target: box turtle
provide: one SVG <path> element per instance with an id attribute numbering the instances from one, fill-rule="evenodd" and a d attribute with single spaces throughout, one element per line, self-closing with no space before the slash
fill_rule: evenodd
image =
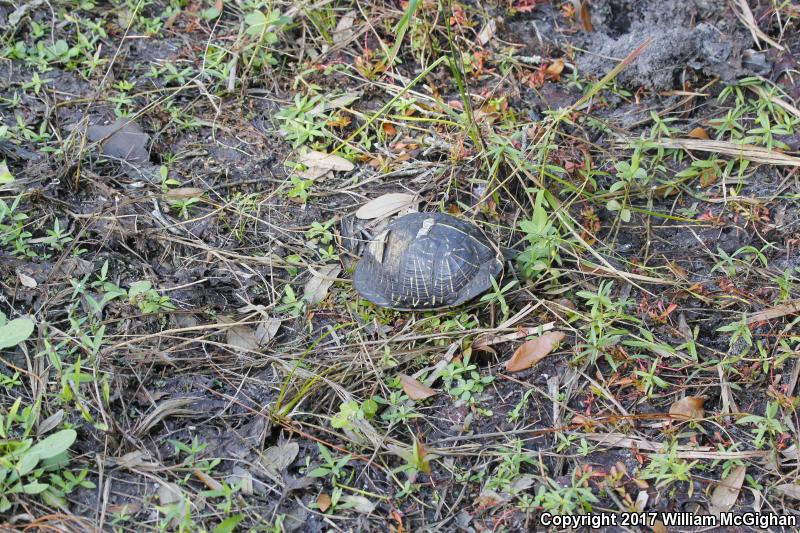
<path id="1" fill-rule="evenodd" d="M 434 309 L 459 305 L 475 297 L 491 287 L 491 278 L 499 275 L 503 268 L 502 255 L 476 226 L 444 213 L 411 213 L 394 220 L 379 234 L 369 241 L 355 270 L 353 281 L 355 289 L 366 299 L 379 306 L 401 310 Z"/>

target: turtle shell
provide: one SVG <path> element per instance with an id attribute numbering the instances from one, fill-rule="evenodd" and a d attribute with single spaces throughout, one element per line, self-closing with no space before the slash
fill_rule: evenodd
<path id="1" fill-rule="evenodd" d="M 413 213 L 395 219 L 379 234 L 369 241 L 355 270 L 353 281 L 355 289 L 366 299 L 379 306 L 402 310 L 421 309 L 432 309 L 455 306 L 470 300 L 491 287 L 491 278 L 499 275 L 503 267 L 502 256 L 477 227 L 450 215 L 441 213 Z"/>

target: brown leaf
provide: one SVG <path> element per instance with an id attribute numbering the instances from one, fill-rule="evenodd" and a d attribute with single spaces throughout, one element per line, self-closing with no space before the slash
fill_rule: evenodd
<path id="1" fill-rule="evenodd" d="M 563 59 L 559 58 L 554 61 L 546 68 L 546 72 L 549 77 L 554 80 L 558 80 L 561 74 L 564 69 L 565 64 Z"/>
<path id="2" fill-rule="evenodd" d="M 332 502 L 331 498 L 328 494 L 323 492 L 318 497 L 316 501 L 318 507 L 321 512 L 325 513 L 330 507 Z"/>
<path id="3" fill-rule="evenodd" d="M 738 499 L 745 476 L 747 467 L 743 465 L 739 465 L 732 468 L 728 474 L 717 486 L 714 490 L 711 497 L 711 509 L 713 513 L 727 512 L 731 510 Z"/>
<path id="4" fill-rule="evenodd" d="M 688 137 L 692 138 L 697 139 L 709 140 L 710 138 L 708 134 L 704 128 L 700 127 L 696 127 L 688 133 Z"/>
<path id="5" fill-rule="evenodd" d="M 382 130 L 383 128 L 384 133 L 390 137 L 394 137 L 395 136 L 397 132 L 395 127 L 392 123 L 388 122 L 384 122 L 382 125 Z"/>
<path id="6" fill-rule="evenodd" d="M 581 23 L 583 27 L 586 32 L 593 32 L 593 25 L 592 23 L 588 5 L 588 0 L 582 0 L 579 13 Z"/>
<path id="7" fill-rule="evenodd" d="M 703 397 L 687 396 L 675 402 L 671 405 L 669 413 L 675 418 L 687 420 L 693 420 L 702 419 L 704 416 L 704 411 L 703 407 L 705 400 Z"/>
<path id="8" fill-rule="evenodd" d="M 653 533 L 667 533 L 667 529 L 665 525 L 662 521 L 658 519 L 654 521 L 652 525 L 652 529 Z"/>
<path id="9" fill-rule="evenodd" d="M 164 198 L 168 200 L 178 200 L 189 199 L 202 196 L 205 192 L 204 189 L 192 187 L 181 187 L 179 188 L 169 189 L 164 194 Z"/>
<path id="10" fill-rule="evenodd" d="M 749 316 L 747 320 L 748 325 L 763 321 L 770 320 L 792 314 L 800 313 L 800 300 L 795 300 L 756 312 Z"/>
<path id="11" fill-rule="evenodd" d="M 510 360 L 506 364 L 506 369 L 510 372 L 518 372 L 532 367 L 545 357 L 551 353 L 560 342 L 565 338 L 564 332 L 556 331 L 546 333 L 536 338 L 527 341 L 517 348 Z"/>
<path id="12" fill-rule="evenodd" d="M 439 393 L 437 391 L 430 388 L 421 383 L 417 380 L 405 374 L 398 374 L 398 377 L 402 385 L 404 391 L 411 400 L 423 400 Z"/>

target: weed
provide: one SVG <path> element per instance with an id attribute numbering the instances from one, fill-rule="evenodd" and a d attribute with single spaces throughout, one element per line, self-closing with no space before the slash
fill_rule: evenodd
<path id="1" fill-rule="evenodd" d="M 657 453 L 650 456 L 650 462 L 641 472 L 639 477 L 644 480 L 654 480 L 658 488 L 663 488 L 677 482 L 690 482 L 692 470 L 700 461 L 696 460 L 690 462 L 678 457 L 677 442 L 673 442 L 667 445 L 663 453 Z M 688 484 L 690 497 L 692 493 L 692 484 Z"/>
<path id="2" fill-rule="evenodd" d="M 520 228 L 527 242 L 527 246 L 517 258 L 517 263 L 520 267 L 523 276 L 534 280 L 549 272 L 553 264 L 561 264 L 559 249 L 562 239 L 557 227 L 550 219 L 545 208 L 545 191 L 537 190 L 535 198 L 532 219 L 520 222 Z"/>
<path id="3" fill-rule="evenodd" d="M 761 449 L 766 443 L 773 443 L 777 435 L 786 431 L 786 427 L 779 417 L 779 406 L 777 402 L 768 402 L 764 416 L 756 415 L 747 415 L 738 419 L 735 423 L 743 425 L 746 424 L 751 424 L 755 426 L 751 431 L 754 436 L 753 446 L 757 449 Z"/>
<path id="4" fill-rule="evenodd" d="M 352 455 L 346 454 L 337 460 L 326 447 L 320 443 L 317 443 L 323 461 L 321 465 L 309 471 L 307 475 L 311 477 L 316 477 L 321 478 L 329 476 L 334 483 L 345 475 L 345 469 L 352 459 Z"/>

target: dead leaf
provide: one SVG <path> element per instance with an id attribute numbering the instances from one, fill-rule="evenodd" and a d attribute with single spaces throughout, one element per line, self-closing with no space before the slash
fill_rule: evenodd
<path id="1" fill-rule="evenodd" d="M 546 72 L 549 78 L 557 81 L 560 77 L 560 75 L 564 69 L 565 64 L 563 59 L 559 58 L 554 61 L 546 68 Z"/>
<path id="2" fill-rule="evenodd" d="M 312 275 L 307 282 L 304 289 L 304 299 L 310 304 L 316 304 L 322 301 L 327 295 L 329 289 L 336 280 L 337 276 L 341 271 L 341 267 L 335 264 L 321 266 L 317 271 L 312 271 Z"/>
<path id="3" fill-rule="evenodd" d="M 201 197 L 205 193 L 204 189 L 193 187 L 182 187 L 178 188 L 170 189 L 164 193 L 164 198 L 167 200 L 181 200 Z"/>
<path id="4" fill-rule="evenodd" d="M 384 132 L 387 136 L 391 137 L 395 136 L 397 132 L 396 128 L 392 123 L 388 122 L 383 122 L 382 124 L 382 128 Z"/>
<path id="5" fill-rule="evenodd" d="M 299 446 L 297 442 L 289 441 L 268 448 L 261 456 L 261 462 L 268 473 L 281 480 L 280 474 L 288 468 L 296 458 L 299 452 Z"/>
<path id="6" fill-rule="evenodd" d="M 257 341 L 261 347 L 266 346 L 275 336 L 279 330 L 281 325 L 281 320 L 277 318 L 266 316 L 262 320 L 257 326 L 255 334 Z"/>
<path id="7" fill-rule="evenodd" d="M 412 401 L 423 400 L 438 394 L 438 391 L 430 388 L 421 383 L 417 380 L 405 374 L 398 374 L 398 377 L 402 385 L 404 391 Z"/>
<path id="8" fill-rule="evenodd" d="M 206 473 L 194 467 L 193 472 L 198 479 L 210 490 L 219 490 L 223 488 L 223 485 L 218 481 Z"/>
<path id="9" fill-rule="evenodd" d="M 653 523 L 651 527 L 653 533 L 667 533 L 668 531 L 664 523 L 660 520 L 656 519 Z"/>
<path id="10" fill-rule="evenodd" d="M 692 138 L 697 139 L 709 140 L 710 138 L 708 134 L 704 128 L 700 127 L 696 127 L 688 133 L 688 137 Z"/>
<path id="11" fill-rule="evenodd" d="M 733 507 L 738 499 L 745 476 L 747 467 L 743 465 L 739 465 L 733 467 L 728 474 L 717 486 L 714 490 L 711 497 L 711 512 L 714 514 L 730 511 Z"/>
<path id="12" fill-rule="evenodd" d="M 27 275 L 20 272 L 17 272 L 18 277 L 20 282 L 24 287 L 33 289 L 37 287 L 37 283 L 35 279 Z"/>
<path id="13" fill-rule="evenodd" d="M 254 481 L 252 473 L 248 470 L 239 466 L 234 466 L 231 473 L 228 477 L 227 482 L 231 485 L 239 485 L 241 493 L 248 496 L 254 494 Z"/>
<path id="14" fill-rule="evenodd" d="M 391 215 L 412 204 L 416 195 L 405 193 L 387 193 L 366 203 L 357 210 L 356 217 L 363 220 L 382 218 Z"/>
<path id="15" fill-rule="evenodd" d="M 187 407 L 197 402 L 199 398 L 187 397 L 169 399 L 160 403 L 143 417 L 139 419 L 133 430 L 132 434 L 137 437 L 147 434 L 151 430 L 159 423 L 167 417 L 174 416 L 195 416 L 201 413 L 199 410 Z"/>
<path id="16" fill-rule="evenodd" d="M 704 411 L 703 406 L 706 398 L 693 396 L 687 396 L 675 402 L 671 405 L 669 413 L 674 418 L 686 420 L 696 420 L 704 418 Z"/>
<path id="17" fill-rule="evenodd" d="M 787 484 L 783 484 L 772 487 L 771 491 L 772 490 L 778 493 L 796 500 L 800 500 L 800 485 L 796 484 L 788 483 Z"/>
<path id="18" fill-rule="evenodd" d="M 261 347 L 255 328 L 248 326 L 235 326 L 228 329 L 226 333 L 226 343 L 241 352 L 247 352 L 258 351 Z"/>
<path id="19" fill-rule="evenodd" d="M 146 147 L 149 137 L 138 124 L 128 119 L 118 119 L 110 125 L 91 125 L 87 131 L 87 136 L 91 142 L 100 142 L 103 154 L 113 158 L 125 160 L 130 163 L 141 164 L 149 162 L 149 152 Z"/>
<path id="20" fill-rule="evenodd" d="M 545 357 L 551 353 L 555 348 L 565 337 L 565 333 L 558 331 L 554 331 L 542 335 L 533 339 L 527 341 L 517 348 L 511 358 L 506 364 L 506 369 L 510 372 L 518 372 L 532 367 Z"/>
<path id="21" fill-rule="evenodd" d="M 478 40 L 481 45 L 485 45 L 491 41 L 495 34 L 497 30 L 497 24 L 495 19 L 490 19 L 482 29 L 478 35 Z"/>
<path id="22" fill-rule="evenodd" d="M 748 325 L 777 318 L 796 313 L 800 313 L 800 300 L 795 300 L 782 304 L 754 313 L 748 317 L 747 321 Z"/>
<path id="23" fill-rule="evenodd" d="M 316 501 L 318 507 L 320 511 L 324 513 L 330 508 L 332 501 L 330 496 L 326 493 L 321 493 L 318 497 Z"/>
<path id="24" fill-rule="evenodd" d="M 182 492 L 180 488 L 177 484 L 170 482 L 162 482 L 158 490 L 158 497 L 161 505 L 167 505 L 179 502 L 181 500 Z"/>
<path id="25" fill-rule="evenodd" d="M 298 162 L 309 167 L 313 167 L 327 170 L 340 171 L 352 171 L 354 168 L 354 164 L 346 159 L 340 156 L 332 154 L 327 154 L 313 150 L 309 150 L 298 158 Z"/>
<path id="26" fill-rule="evenodd" d="M 472 344 L 472 348 L 493 353 L 495 352 L 490 346 L 496 344 L 516 340 L 530 336 L 539 334 L 551 330 L 555 324 L 551 322 L 546 324 L 538 326 L 519 326 L 517 330 L 511 333 L 504 334 L 488 333 L 479 335 Z"/>
<path id="27" fill-rule="evenodd" d="M 355 494 L 350 494 L 342 496 L 341 501 L 354 510 L 363 514 L 369 514 L 375 509 L 375 504 L 369 501 L 366 497 Z"/>
<path id="28" fill-rule="evenodd" d="M 588 0 L 581 0 L 581 3 L 579 13 L 581 23 L 583 27 L 586 32 L 593 32 L 593 25 L 591 20 L 591 16 L 589 11 Z"/>
<path id="29" fill-rule="evenodd" d="M 353 36 L 352 28 L 356 18 L 356 13 L 353 9 L 344 13 L 339 20 L 331 37 L 333 44 L 342 44 Z"/>

